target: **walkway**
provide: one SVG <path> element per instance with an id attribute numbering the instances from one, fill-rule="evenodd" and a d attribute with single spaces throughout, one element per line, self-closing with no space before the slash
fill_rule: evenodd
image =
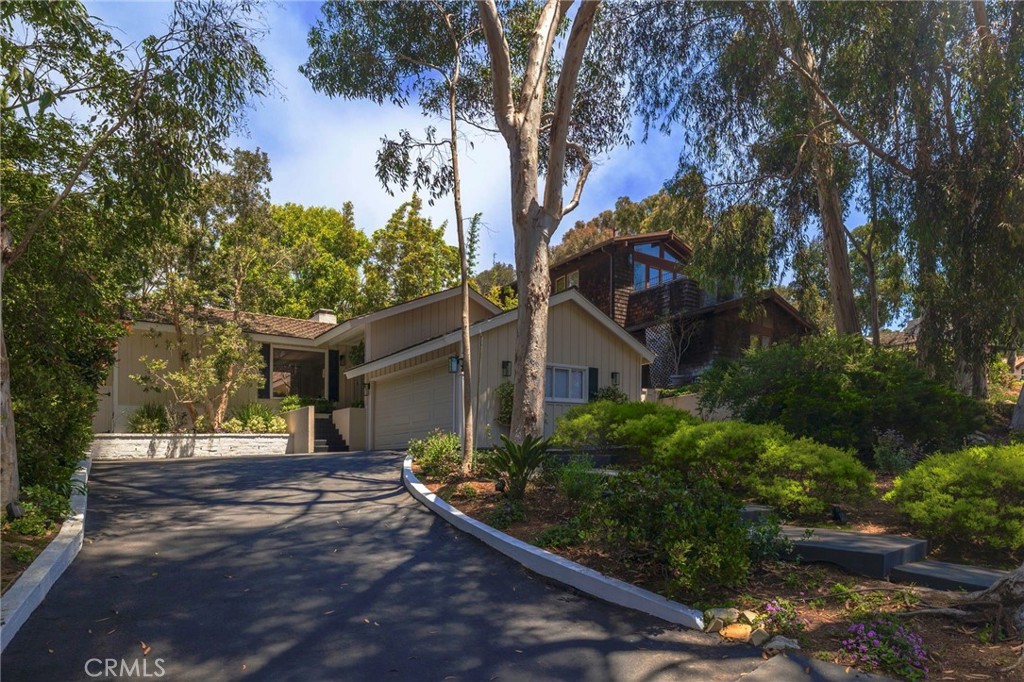
<path id="1" fill-rule="evenodd" d="M 96 463 L 91 477 L 86 542 L 81 554 L 14 639 L 0 660 L 4 682 L 93 680 L 84 667 L 92 659 L 121 659 L 153 674 L 159 658 L 164 680 L 356 681 L 361 680 L 691 680 L 732 682 L 761 663 L 757 649 L 720 643 L 718 637 L 666 627 L 660 621 L 573 594 L 541 580 L 427 512 L 400 488 L 400 457 L 383 453 L 129 463 Z M 96 673 L 102 664 L 92 661 L 89 672 Z"/>

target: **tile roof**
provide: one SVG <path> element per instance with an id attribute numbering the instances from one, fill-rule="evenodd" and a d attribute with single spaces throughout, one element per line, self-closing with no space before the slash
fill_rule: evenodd
<path id="1" fill-rule="evenodd" d="M 336 327 L 336 324 L 320 322 L 310 320 L 257 313 L 241 312 L 240 317 L 241 327 L 249 333 L 281 336 L 311 340 Z M 206 307 L 201 310 L 201 321 L 211 323 L 233 321 L 234 311 L 213 307 Z M 141 321 L 169 324 L 171 320 L 170 315 L 164 310 L 145 310 L 136 318 Z"/>

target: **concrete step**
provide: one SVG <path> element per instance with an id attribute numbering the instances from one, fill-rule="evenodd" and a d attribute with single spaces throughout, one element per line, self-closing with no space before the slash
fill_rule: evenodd
<path id="1" fill-rule="evenodd" d="M 886 579 L 895 567 L 908 563 L 923 561 L 928 553 L 928 542 L 924 539 L 891 535 L 881 535 L 820 528 L 815 528 L 808 538 L 804 527 L 782 526 L 782 534 L 794 543 L 794 553 L 806 562 L 826 562 L 836 564 L 852 572 L 875 578 Z"/>
<path id="2" fill-rule="evenodd" d="M 893 569 L 889 577 L 893 582 L 912 583 L 920 586 L 944 590 L 956 590 L 975 591 L 985 589 L 1010 573 L 1007 571 L 929 560 L 915 562 L 907 563 Z"/>
<path id="3" fill-rule="evenodd" d="M 851 682 L 855 680 L 866 682 L 896 682 L 893 679 L 863 672 L 844 666 L 809 658 L 796 653 L 788 653 L 775 656 L 748 674 L 741 677 L 736 681 L 749 682 Z"/>

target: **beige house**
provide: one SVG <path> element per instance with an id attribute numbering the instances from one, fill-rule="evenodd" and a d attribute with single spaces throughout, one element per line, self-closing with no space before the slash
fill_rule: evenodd
<path id="1" fill-rule="evenodd" d="M 461 430 L 462 382 L 458 367 L 461 356 L 461 303 L 457 287 L 339 323 L 321 311 L 310 321 L 264 315 L 245 315 L 245 325 L 252 338 L 261 343 L 267 364 L 263 387 L 240 391 L 231 402 L 236 405 L 256 400 L 275 406 L 289 393 L 333 401 L 341 408 L 333 413 L 334 424 L 354 449 L 404 449 L 412 438 L 421 437 L 433 429 Z M 641 367 L 653 361 L 653 354 L 572 288 L 551 297 L 549 315 L 546 432 L 551 433 L 555 419 L 575 404 L 586 403 L 599 388 L 615 385 L 635 401 L 640 399 Z M 471 334 L 477 446 L 484 447 L 498 442 L 501 428 L 496 422 L 498 385 L 511 380 L 517 311 L 503 312 L 482 296 L 471 291 Z M 118 348 L 116 365 L 107 386 L 101 390 L 101 404 L 93 424 L 97 432 L 125 430 L 130 413 L 156 396 L 145 393 L 128 375 L 142 372 L 141 355 L 166 357 L 173 367 L 174 360 L 166 342 L 173 328 L 158 321 L 137 322 Z"/>

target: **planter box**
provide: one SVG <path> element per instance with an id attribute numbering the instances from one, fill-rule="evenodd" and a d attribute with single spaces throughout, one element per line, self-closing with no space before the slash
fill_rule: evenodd
<path id="1" fill-rule="evenodd" d="M 93 460 L 161 459 L 282 455 L 288 453 L 291 434 L 96 434 L 92 443 L 90 455 Z"/>

